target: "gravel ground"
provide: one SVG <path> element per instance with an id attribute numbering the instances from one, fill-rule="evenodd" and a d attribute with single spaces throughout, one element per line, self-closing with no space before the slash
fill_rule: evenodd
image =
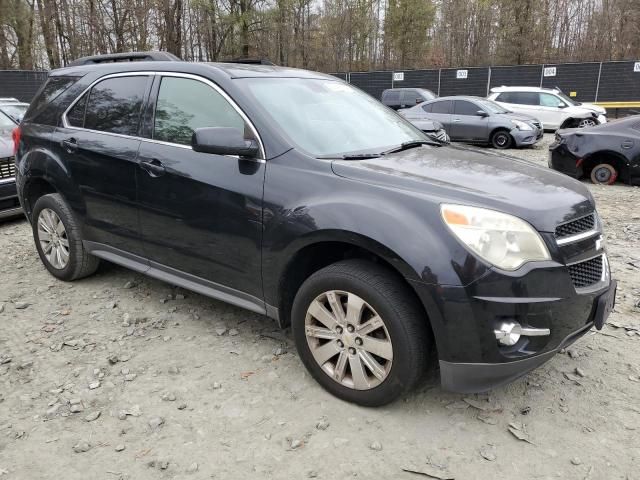
<path id="1" fill-rule="evenodd" d="M 402 478 L 640 479 L 640 431 L 640 189 L 619 184 L 611 187 L 590 186 L 604 220 L 612 269 L 619 282 L 618 304 L 605 330 L 587 334 L 572 347 L 526 377 L 488 395 L 464 396 L 441 391 L 436 373 L 417 391 L 402 401 L 380 409 L 366 409 L 337 400 L 322 390 L 306 373 L 295 352 L 289 332 L 281 332 L 270 320 L 104 263 L 96 276 L 72 284 L 57 281 L 45 271 L 35 251 L 29 226 L 22 220 L 0 224 L 0 479 L 20 479 L 275 478 Z M 550 134 L 536 148 L 510 151 L 512 155 L 545 165 Z"/>

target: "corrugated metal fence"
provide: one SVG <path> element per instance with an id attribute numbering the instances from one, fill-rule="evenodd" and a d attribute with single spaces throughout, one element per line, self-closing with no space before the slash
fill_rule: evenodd
<path id="1" fill-rule="evenodd" d="M 531 65 L 434 69 L 334 73 L 334 75 L 360 88 L 376 98 L 380 98 L 383 90 L 396 87 L 416 87 L 427 88 L 440 96 L 455 95 L 466 95 L 487 96 L 491 88 L 499 86 L 519 86 L 558 87 L 564 92 L 579 101 L 597 102 L 640 102 L 640 62 L 628 61 L 601 62 Z"/>
<path id="2" fill-rule="evenodd" d="M 44 71 L 7 70 L 6 70 L 0 70 L 0 97 L 15 97 L 22 101 L 27 102 L 31 101 L 38 89 L 47 78 L 48 72 Z"/>
<path id="3" fill-rule="evenodd" d="M 429 89 L 441 96 L 464 94 L 469 95 L 486 96 L 492 87 L 501 86 L 528 86 L 559 87 L 567 94 L 580 101 L 617 102 L 640 102 L 640 62 L 628 61 L 603 62 L 532 65 L 411 70 L 334 73 L 333 75 L 348 81 L 376 98 L 380 98 L 383 90 L 395 87 L 419 87 Z M 47 71 L 2 70 L 0 74 L 0 97 L 16 97 L 23 101 L 30 101 L 47 76 Z"/>

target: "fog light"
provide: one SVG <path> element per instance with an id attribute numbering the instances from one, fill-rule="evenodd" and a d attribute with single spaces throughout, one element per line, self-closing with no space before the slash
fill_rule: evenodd
<path id="1" fill-rule="evenodd" d="M 550 329 L 546 328 L 522 327 L 518 322 L 512 321 L 510 322 L 503 322 L 498 329 L 494 330 L 495 337 L 501 345 L 511 346 L 517 343 L 521 336 L 546 336 L 550 335 Z"/>
<path id="2" fill-rule="evenodd" d="M 505 322 L 500 325 L 499 329 L 495 330 L 494 331 L 496 338 L 501 345 L 511 346 L 517 343 L 520 338 L 521 334 L 521 326 L 516 322 Z"/>

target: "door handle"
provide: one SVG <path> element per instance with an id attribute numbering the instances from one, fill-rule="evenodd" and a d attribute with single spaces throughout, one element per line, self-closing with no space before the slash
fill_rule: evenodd
<path id="1" fill-rule="evenodd" d="M 454 121 L 453 122 L 457 123 L 462 121 L 460 120 L 462 119 L 456 118 L 452 120 Z"/>
<path id="2" fill-rule="evenodd" d="M 139 166 L 148 173 L 152 178 L 156 178 L 161 176 L 165 174 L 166 170 L 165 166 L 157 159 L 153 159 L 149 161 L 142 161 Z"/>
<path id="3" fill-rule="evenodd" d="M 625 149 L 629 149 L 633 147 L 634 143 L 633 141 L 629 140 L 625 140 L 621 145 L 622 148 Z"/>
<path id="4" fill-rule="evenodd" d="M 61 145 L 64 150 L 71 154 L 77 152 L 78 148 L 78 144 L 76 139 L 74 137 L 70 137 L 70 138 L 63 140 L 62 139 Z"/>

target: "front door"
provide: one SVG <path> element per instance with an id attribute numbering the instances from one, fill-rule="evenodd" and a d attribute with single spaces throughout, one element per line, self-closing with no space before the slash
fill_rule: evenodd
<path id="1" fill-rule="evenodd" d="M 79 187 L 81 199 L 71 199 L 70 204 L 79 205 L 77 213 L 84 218 L 86 240 L 105 244 L 138 255 L 143 254 L 139 233 L 138 209 L 136 195 L 137 154 L 141 142 L 137 136 L 145 96 L 151 83 L 152 75 L 131 74 L 130 76 L 114 76 L 100 81 L 74 103 L 63 119 L 63 125 L 55 130 L 56 144 L 73 180 Z"/>
<path id="2" fill-rule="evenodd" d="M 482 108 L 469 101 L 463 100 L 454 100 L 454 112 L 452 116 L 451 126 L 449 134 L 451 138 L 470 141 L 486 140 L 488 137 L 488 115 L 483 116 L 479 115 L 478 111 L 484 111 Z"/>
<path id="3" fill-rule="evenodd" d="M 140 205 L 141 231 L 145 241 L 146 255 L 154 267 L 197 283 L 206 280 L 208 286 L 238 296 L 249 295 L 248 303 L 263 298 L 261 276 L 262 198 L 265 169 L 265 161 L 196 152 L 191 149 L 191 138 L 195 129 L 205 127 L 233 127 L 245 132 L 247 138 L 257 135 L 236 107 L 231 104 L 214 84 L 198 77 L 176 74 L 165 74 L 156 76 L 147 119 L 149 140 L 142 140 L 139 155 L 138 196 Z"/>

